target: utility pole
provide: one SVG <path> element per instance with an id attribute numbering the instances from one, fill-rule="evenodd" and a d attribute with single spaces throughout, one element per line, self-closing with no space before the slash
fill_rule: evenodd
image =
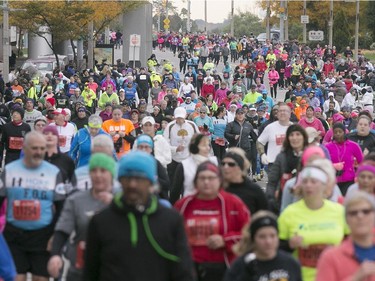
<path id="1" fill-rule="evenodd" d="M 306 23 L 303 23 L 303 43 L 305 44 L 307 40 L 306 36 L 307 37 Z M 306 15 L 306 0 L 303 0 L 303 15 Z"/>
<path id="2" fill-rule="evenodd" d="M 231 29 L 230 33 L 231 31 L 231 36 L 234 37 L 234 0 L 231 0 L 231 27 L 230 31 Z"/>
<path id="3" fill-rule="evenodd" d="M 205 19 L 205 31 L 207 34 L 207 0 L 205 0 L 204 5 Z"/>
<path id="4" fill-rule="evenodd" d="M 333 0 L 330 0 L 330 12 L 328 26 L 329 24 L 329 45 L 332 49 L 333 43 Z"/>
<path id="5" fill-rule="evenodd" d="M 356 15 L 355 32 L 355 43 L 354 58 L 356 62 L 358 59 L 359 35 L 358 36 L 359 30 L 359 15 L 360 1 L 358 0 L 356 0 Z"/>
<path id="6" fill-rule="evenodd" d="M 187 0 L 188 9 L 186 10 L 188 10 L 187 21 L 187 31 L 190 32 L 191 30 L 191 1 L 189 0 Z"/>
<path id="7" fill-rule="evenodd" d="M 158 4 L 158 9 L 157 7 L 158 11 L 158 22 L 157 20 L 158 28 L 158 32 L 160 32 L 161 22 L 161 6 L 160 8 L 161 4 L 159 2 Z"/>
<path id="8" fill-rule="evenodd" d="M 93 54 L 94 48 L 94 40 L 93 36 L 94 30 L 94 26 L 93 21 L 90 21 L 88 24 L 88 61 L 88 67 L 89 69 L 93 69 L 94 67 L 94 58 Z"/>
<path id="9" fill-rule="evenodd" d="M 289 41 L 289 35 L 288 22 L 289 24 L 288 19 L 288 0 L 286 0 L 285 5 L 285 21 L 284 26 L 285 30 L 284 37 L 284 41 Z"/>
<path id="10" fill-rule="evenodd" d="M 9 57 L 10 53 L 9 46 L 10 48 L 9 37 L 9 15 L 8 0 L 3 0 L 3 51 L 3 79 L 5 83 L 9 82 Z"/>

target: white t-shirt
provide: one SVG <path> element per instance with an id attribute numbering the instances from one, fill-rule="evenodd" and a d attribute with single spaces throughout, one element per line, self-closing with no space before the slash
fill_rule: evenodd
<path id="1" fill-rule="evenodd" d="M 59 144 L 60 152 L 65 153 L 70 151 L 70 150 L 72 139 L 76 132 L 77 131 L 75 125 L 72 125 L 74 124 L 68 122 L 65 126 L 58 126 L 54 123 L 49 124 L 56 127 L 59 134 Z"/>
<path id="2" fill-rule="evenodd" d="M 266 153 L 267 155 L 267 159 L 269 163 L 273 163 L 275 161 L 276 157 L 280 152 L 285 138 L 287 129 L 290 125 L 284 126 L 282 126 L 277 120 L 266 127 L 262 133 L 258 138 L 258 140 L 262 145 L 266 145 L 268 142 L 268 148 Z"/>

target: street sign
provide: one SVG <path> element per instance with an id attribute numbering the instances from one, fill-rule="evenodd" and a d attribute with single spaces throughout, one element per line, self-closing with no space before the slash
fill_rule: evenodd
<path id="1" fill-rule="evenodd" d="M 165 25 L 169 25 L 170 21 L 169 18 L 167 18 L 163 20 L 163 22 Z"/>
<path id="2" fill-rule="evenodd" d="M 130 47 L 140 47 L 141 41 L 141 36 L 137 34 L 133 34 L 131 35 L 130 36 Z"/>
<path id="3" fill-rule="evenodd" d="M 304 24 L 308 24 L 309 22 L 309 16 L 307 15 L 301 15 L 301 23 Z"/>
<path id="4" fill-rule="evenodd" d="M 170 25 L 168 24 L 164 24 L 164 29 L 166 30 L 170 28 Z"/>
<path id="5" fill-rule="evenodd" d="M 309 31 L 309 41 L 323 41 L 324 39 L 324 32 L 319 30 L 320 31 Z"/>

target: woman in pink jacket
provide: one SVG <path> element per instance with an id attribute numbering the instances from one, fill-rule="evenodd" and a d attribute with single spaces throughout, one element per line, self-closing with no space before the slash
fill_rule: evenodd
<path id="1" fill-rule="evenodd" d="M 276 99 L 277 93 L 277 89 L 278 81 L 280 77 L 279 78 L 279 73 L 275 70 L 275 66 L 272 64 L 268 73 L 268 77 L 270 85 L 270 87 L 271 97 Z"/>
<path id="2" fill-rule="evenodd" d="M 356 163 L 361 163 L 363 159 L 363 154 L 361 149 L 359 145 L 355 142 L 348 140 L 345 134 L 345 126 L 341 123 L 335 123 L 333 127 L 333 141 L 325 145 L 330 155 L 332 163 L 337 171 L 337 184 L 339 187 L 343 196 L 345 196 L 349 186 L 354 183 L 355 175 Z"/>
<path id="3" fill-rule="evenodd" d="M 322 253 L 318 262 L 317 269 L 317 274 L 316 281 L 375 281 L 375 238 L 374 234 L 375 220 L 375 201 L 373 196 L 362 191 L 357 191 L 349 195 L 345 202 L 345 208 L 346 220 L 351 232 L 350 237 L 342 242 L 340 246 L 331 248 Z"/>

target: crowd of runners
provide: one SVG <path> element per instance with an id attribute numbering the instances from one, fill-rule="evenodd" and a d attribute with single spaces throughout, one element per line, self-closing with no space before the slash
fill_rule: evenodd
<path id="1" fill-rule="evenodd" d="M 259 43 L 253 35 L 235 38 L 225 35 L 159 33 L 153 36 L 154 48 L 173 53 L 179 63 L 151 54 L 144 67 L 134 69 L 119 60 L 116 65 L 109 65 L 104 61 L 79 73 L 72 63 L 39 80 L 22 70 L 5 85 L 1 85 L 0 121 L 1 125 L 0 157 L 3 164 L 0 191 L 0 279 L 23 281 L 31 275 L 32 280 L 125 280 L 272 281 L 276 280 L 303 281 L 375 280 L 375 245 L 374 241 L 375 211 L 375 129 L 373 104 L 375 84 L 374 66 L 360 53 L 356 62 L 350 47 L 340 52 L 333 46 L 310 46 L 297 43 Z M 266 181 L 266 188 L 261 188 L 258 181 Z"/>

